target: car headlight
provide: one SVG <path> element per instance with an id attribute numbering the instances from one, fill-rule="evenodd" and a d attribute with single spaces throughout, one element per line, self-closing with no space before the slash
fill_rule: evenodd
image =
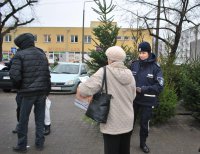
<path id="1" fill-rule="evenodd" d="M 66 82 L 65 85 L 74 85 L 75 83 L 75 81 L 74 80 L 70 80 Z"/>

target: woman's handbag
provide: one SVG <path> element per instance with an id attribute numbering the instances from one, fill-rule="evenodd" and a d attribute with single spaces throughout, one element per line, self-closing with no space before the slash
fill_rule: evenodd
<path id="1" fill-rule="evenodd" d="M 106 123 L 110 107 L 110 102 L 112 95 L 108 94 L 107 91 L 107 86 L 106 71 L 106 67 L 103 67 L 104 69 L 103 81 L 102 82 L 101 90 L 93 96 L 93 99 L 89 105 L 87 110 L 86 112 L 86 116 L 87 116 L 95 121 L 99 123 Z M 106 92 L 103 92 L 103 87 L 105 83 L 105 88 Z"/>

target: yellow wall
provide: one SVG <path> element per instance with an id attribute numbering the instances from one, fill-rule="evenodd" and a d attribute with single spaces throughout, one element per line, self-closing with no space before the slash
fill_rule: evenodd
<path id="1" fill-rule="evenodd" d="M 37 35 L 37 39 L 36 46 L 41 48 L 46 52 L 75 52 L 81 52 L 82 50 L 82 27 L 19 27 L 15 30 L 11 31 L 12 41 L 10 42 L 5 42 L 4 40 L 3 47 L 3 52 L 10 52 L 11 47 L 16 47 L 13 42 L 14 38 L 16 38 L 19 34 L 26 33 L 32 33 L 33 35 Z M 137 31 L 132 29 L 126 28 L 120 28 L 119 35 L 117 36 L 123 36 L 121 37 L 127 36 L 130 38 L 126 40 L 122 39 L 117 41 L 117 45 L 123 45 L 121 44 L 127 45 L 133 48 L 132 32 L 135 36 L 137 32 Z M 84 34 L 87 35 L 91 35 L 91 36 L 94 40 L 95 38 L 92 33 L 92 28 L 97 26 L 99 22 L 94 21 L 96 22 L 91 22 L 91 26 L 89 27 L 85 27 Z M 142 30 L 142 32 L 143 40 L 148 41 L 151 45 L 152 43 L 152 37 L 149 35 L 147 30 Z M 89 52 L 90 49 L 95 49 L 95 44 L 93 40 L 90 44 L 86 43 L 84 45 L 84 51 Z M 71 43 L 71 35 L 78 35 L 78 42 L 76 43 Z M 57 35 L 64 35 L 64 42 L 61 43 L 56 41 L 57 37 Z M 51 36 L 51 42 L 48 42 L 48 43 L 44 41 L 44 35 L 46 34 Z M 118 23 L 113 23 L 116 24 Z"/>
<path id="2" fill-rule="evenodd" d="M 133 43 L 136 42 L 132 39 L 133 35 L 136 37 L 138 32 L 137 29 L 123 28 L 121 28 L 118 34 L 118 36 L 121 36 L 122 38 L 122 39 L 117 41 L 117 45 L 121 46 L 122 45 L 126 45 L 130 47 L 133 47 L 134 49 Z M 140 31 L 142 31 L 142 33 L 140 36 L 139 34 L 137 35 L 141 37 L 140 38 L 138 41 L 139 44 L 142 40 L 149 42 L 152 46 L 152 38 L 149 34 L 148 30 L 144 29 Z M 129 39 L 125 39 L 126 36 Z"/>

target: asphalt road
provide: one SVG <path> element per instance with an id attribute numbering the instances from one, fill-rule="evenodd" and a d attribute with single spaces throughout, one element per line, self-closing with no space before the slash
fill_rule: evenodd
<path id="1" fill-rule="evenodd" d="M 103 154 L 103 141 L 102 136 L 97 125 L 89 123 L 84 120 L 84 111 L 78 108 L 73 104 L 74 100 L 74 94 L 64 94 L 60 95 L 56 94 L 50 94 L 49 98 L 50 98 L 52 102 L 51 111 L 52 127 L 52 131 L 50 135 L 46 137 L 45 144 L 45 149 L 41 152 L 36 151 L 34 147 L 34 136 L 35 130 L 34 115 L 32 111 L 29 122 L 28 143 L 29 147 L 27 153 L 34 154 L 40 153 L 43 154 Z M 200 125 L 192 117 L 188 116 L 180 116 L 180 115 L 173 118 L 166 124 L 158 127 L 151 127 L 149 137 L 147 143 L 151 149 L 151 154 L 199 154 L 198 149 L 200 146 Z M 17 141 L 17 137 L 16 134 L 12 134 L 12 131 L 16 124 L 16 104 L 15 100 L 16 92 L 5 93 L 0 90 L 0 138 L 0 154 L 13 154 L 12 147 L 16 145 Z M 139 148 L 139 128 L 137 124 L 135 131 L 132 136 L 131 147 L 131 154 L 142 154 Z"/>

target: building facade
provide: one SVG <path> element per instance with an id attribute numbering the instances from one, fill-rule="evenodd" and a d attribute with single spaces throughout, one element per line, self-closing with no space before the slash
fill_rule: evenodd
<path id="1" fill-rule="evenodd" d="M 181 36 L 176 53 L 176 59 L 175 63 L 178 64 L 182 64 L 190 61 L 197 60 L 200 58 L 200 25 L 196 25 L 198 26 L 192 27 L 190 28 L 183 31 L 182 30 Z M 160 47 L 159 51 L 163 54 L 161 55 L 167 55 L 166 53 L 170 52 L 166 50 L 169 50 L 163 42 L 160 42 Z"/>
<path id="2" fill-rule="evenodd" d="M 93 28 L 99 25 L 101 23 L 99 22 L 92 21 L 90 27 L 84 27 L 84 52 L 82 52 L 82 27 L 19 27 L 8 34 L 4 37 L 3 48 L 3 60 L 10 59 L 12 53 L 16 51 L 17 48 L 14 43 L 14 39 L 19 35 L 23 33 L 32 33 L 35 37 L 35 42 L 36 46 L 42 48 L 45 52 L 48 58 L 50 63 L 54 63 L 56 61 L 74 62 L 75 61 L 81 62 L 82 54 L 84 54 L 84 58 L 87 58 L 87 53 L 91 50 L 96 49 L 95 43 L 92 39 L 96 40 L 92 32 Z M 117 45 L 121 46 L 122 44 L 127 45 L 131 47 L 135 38 L 132 36 L 136 35 L 137 31 L 136 29 L 124 28 L 120 28 L 119 33 L 117 39 Z M 142 33 L 142 39 L 152 44 L 152 37 L 149 35 L 148 30 L 145 29 L 141 31 Z M 116 24 L 118 23 L 113 23 Z"/>

